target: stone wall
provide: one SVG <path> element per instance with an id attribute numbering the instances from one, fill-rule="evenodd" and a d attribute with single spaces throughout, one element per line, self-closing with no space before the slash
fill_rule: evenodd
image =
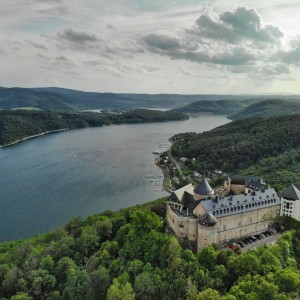
<path id="1" fill-rule="evenodd" d="M 191 241 L 195 241 L 197 240 L 198 224 L 198 219 L 192 218 L 185 216 L 180 216 L 175 213 L 167 203 L 167 220 L 170 226 L 174 231 L 177 236 L 181 238 L 187 238 Z"/>
<path id="2" fill-rule="evenodd" d="M 269 224 L 280 211 L 280 205 L 275 205 L 273 206 L 259 209 L 252 211 L 245 212 L 234 215 L 217 218 L 218 221 L 217 226 L 218 237 L 217 239 L 219 243 L 241 238 L 242 237 L 259 233 L 268 229 Z"/>
<path id="3" fill-rule="evenodd" d="M 198 230 L 197 247 L 197 251 L 199 251 L 203 248 L 212 244 L 218 242 L 217 229 L 217 225 L 216 225 L 212 227 L 207 227 L 200 224 L 198 224 Z"/>

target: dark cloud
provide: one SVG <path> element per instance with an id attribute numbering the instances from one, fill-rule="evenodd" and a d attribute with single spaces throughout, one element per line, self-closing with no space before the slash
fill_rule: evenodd
<path id="1" fill-rule="evenodd" d="M 63 0 L 35 0 L 35 2 L 46 3 L 63 3 Z"/>
<path id="2" fill-rule="evenodd" d="M 82 31 L 78 31 L 70 28 L 71 29 L 65 29 L 61 34 L 60 32 L 59 37 L 72 43 L 77 44 L 94 43 L 99 41 L 99 38 L 94 34 Z"/>
<path id="3" fill-rule="evenodd" d="M 43 44 L 37 43 L 30 40 L 27 40 L 28 43 L 34 47 L 42 50 L 47 50 L 48 48 Z"/>
<path id="4" fill-rule="evenodd" d="M 267 76 L 277 76 L 290 74 L 291 72 L 288 66 L 284 64 L 277 64 L 273 65 L 267 65 L 263 67 L 259 70 L 260 72 L 261 73 Z"/>
<path id="5" fill-rule="evenodd" d="M 40 59 L 41 63 L 41 67 L 45 68 L 49 68 L 52 69 L 57 67 L 63 69 L 67 67 L 69 68 L 74 66 L 74 63 L 70 61 L 67 57 L 63 55 L 57 56 L 48 56 L 40 54 L 38 54 L 38 56 Z"/>
<path id="6" fill-rule="evenodd" d="M 149 34 L 143 37 L 143 41 L 146 45 L 150 51 L 162 54 L 170 57 L 174 59 L 183 59 L 194 62 L 201 63 L 208 63 L 224 65 L 237 65 L 248 64 L 255 60 L 255 56 L 247 51 L 241 47 L 230 47 L 227 49 L 220 49 L 220 51 L 212 51 L 206 44 L 206 47 L 197 44 L 193 41 L 191 41 L 186 38 L 181 40 L 178 38 L 162 34 L 156 34 L 152 33 L 154 34 Z"/>
<path id="7" fill-rule="evenodd" d="M 180 42 L 177 38 L 173 37 L 170 37 L 166 35 L 160 34 L 149 34 L 143 37 L 143 41 L 150 47 L 152 47 L 158 50 L 163 50 L 161 51 L 167 50 L 171 51 L 176 50 L 181 48 L 182 46 Z"/>
<path id="8" fill-rule="evenodd" d="M 193 32 L 201 37 L 218 40 L 222 40 L 233 43 L 245 40 L 252 40 L 264 43 L 274 43 L 279 41 L 283 36 L 283 34 L 278 27 L 271 25 L 263 25 L 260 17 L 254 9 L 248 9 L 244 7 L 239 7 L 234 12 L 228 11 L 214 17 L 205 15 L 201 15 L 196 22 L 196 28 Z"/>
<path id="9" fill-rule="evenodd" d="M 118 30 L 115 26 L 111 24 L 107 24 L 106 27 L 107 29 L 114 30 Z"/>
<path id="10" fill-rule="evenodd" d="M 289 50 L 285 51 L 279 51 L 275 56 L 275 57 L 284 63 L 294 65 L 300 65 L 300 35 L 293 40 L 291 41 L 290 46 L 291 46 Z"/>

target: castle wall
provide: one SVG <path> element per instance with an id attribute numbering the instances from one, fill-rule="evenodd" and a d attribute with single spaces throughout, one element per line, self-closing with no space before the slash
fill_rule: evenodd
<path id="1" fill-rule="evenodd" d="M 200 204 L 198 205 L 197 205 L 193 211 L 194 214 L 198 216 L 203 215 L 205 212 L 205 210 L 201 204 Z"/>
<path id="2" fill-rule="evenodd" d="M 217 227 L 217 235 L 218 233 L 217 241 L 221 243 L 229 240 L 238 239 L 242 237 L 259 233 L 268 229 L 269 222 L 280 212 L 280 205 L 277 205 L 269 207 L 241 213 L 235 215 L 220 217 L 216 219 L 218 220 Z"/>
<path id="3" fill-rule="evenodd" d="M 198 224 L 198 228 L 197 245 L 197 251 L 200 251 L 201 249 L 214 243 L 217 243 L 217 227 L 216 225 L 212 227 L 207 227 L 200 224 Z"/>
<path id="4" fill-rule="evenodd" d="M 231 192 L 235 195 L 241 194 L 245 192 L 245 185 L 236 184 L 232 184 L 231 182 L 230 188 L 230 192 Z"/>
<path id="5" fill-rule="evenodd" d="M 170 226 L 174 231 L 177 236 L 183 238 L 187 238 L 191 241 L 195 241 L 197 240 L 198 224 L 198 219 L 185 216 L 180 216 L 175 213 L 167 203 L 167 220 Z"/>
<path id="6" fill-rule="evenodd" d="M 291 200 L 283 199 L 282 205 L 281 207 L 281 211 L 280 215 L 285 216 L 289 216 L 294 218 L 299 221 L 300 221 L 300 200 Z"/>

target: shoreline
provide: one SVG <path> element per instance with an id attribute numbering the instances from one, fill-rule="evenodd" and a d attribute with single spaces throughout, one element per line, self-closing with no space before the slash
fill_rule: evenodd
<path id="1" fill-rule="evenodd" d="M 47 134 L 59 132 L 65 131 L 71 129 L 69 128 L 62 128 L 64 129 L 60 129 L 48 131 L 44 132 L 34 135 L 26 137 L 22 139 L 20 139 L 11 143 L 3 145 L 0 145 L 0 148 L 3 148 L 11 146 L 27 140 L 30 139 L 31 139 L 42 136 Z"/>
<path id="2" fill-rule="evenodd" d="M 169 171 L 167 167 L 160 164 L 160 160 L 161 156 L 160 155 L 156 157 L 154 161 L 156 166 L 158 166 L 162 171 L 164 177 L 163 184 L 163 190 L 170 194 L 174 191 L 171 189 L 170 190 L 170 185 L 171 183 L 169 175 Z"/>

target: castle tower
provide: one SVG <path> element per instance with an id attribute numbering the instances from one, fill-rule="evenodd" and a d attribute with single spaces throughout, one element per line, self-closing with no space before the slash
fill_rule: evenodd
<path id="1" fill-rule="evenodd" d="M 205 177 L 203 177 L 201 181 L 197 187 L 194 190 L 195 195 L 194 196 L 195 200 L 200 200 L 205 199 L 209 197 L 213 197 L 214 196 L 214 192 L 212 188 L 210 186 Z"/>
<path id="2" fill-rule="evenodd" d="M 213 215 L 209 213 L 206 213 L 199 217 L 198 224 L 198 228 L 197 247 L 197 251 L 199 251 L 203 248 L 217 242 L 217 220 Z"/>
<path id="3" fill-rule="evenodd" d="M 300 221 L 300 191 L 292 184 L 284 190 L 282 194 L 283 199 L 281 207 L 281 215 L 284 216 L 289 216 L 294 218 L 299 221 Z"/>

